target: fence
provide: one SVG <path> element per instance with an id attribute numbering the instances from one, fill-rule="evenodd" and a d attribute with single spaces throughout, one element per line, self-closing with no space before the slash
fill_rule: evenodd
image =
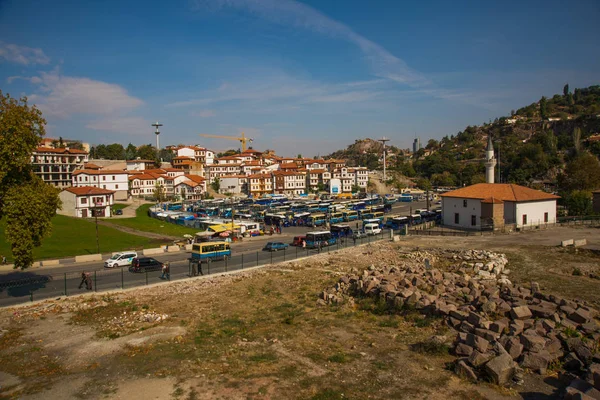
<path id="1" fill-rule="evenodd" d="M 16 271 L 0 276 L 0 306 L 7 306 L 30 301 L 66 296 L 83 293 L 87 291 L 100 292 L 110 290 L 132 288 L 167 281 L 178 280 L 200 275 L 209 275 L 217 273 L 242 270 L 252 267 L 263 266 L 343 249 L 391 238 L 391 231 L 386 230 L 377 235 L 354 239 L 350 238 L 343 238 L 334 245 L 325 246 L 320 249 L 311 249 L 299 247 L 290 247 L 282 251 L 270 252 L 260 251 L 235 255 L 228 259 L 201 264 L 198 272 L 188 258 L 170 262 L 170 275 L 161 278 L 162 272 L 158 271 L 133 272 L 127 267 L 108 269 L 87 270 L 91 281 L 91 290 L 86 290 L 86 283 L 82 278 L 83 269 L 76 272 L 69 272 L 45 275 L 27 271 Z M 399 230 L 394 232 L 399 235 Z"/>

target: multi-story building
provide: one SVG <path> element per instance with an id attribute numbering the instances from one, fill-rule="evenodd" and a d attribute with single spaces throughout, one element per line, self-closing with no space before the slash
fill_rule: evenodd
<path id="1" fill-rule="evenodd" d="M 266 194 L 273 194 L 273 182 L 272 178 L 270 174 L 254 174 L 247 176 L 248 182 L 247 186 L 249 195 L 255 198 L 261 197 Z"/>
<path id="2" fill-rule="evenodd" d="M 110 190 L 89 186 L 83 186 L 81 187 L 75 187 L 67 188 L 58 195 L 62 201 L 62 209 L 57 211 L 61 214 L 76 217 L 88 218 L 89 217 L 111 217 L 111 207 L 114 203 L 114 192 Z"/>
<path id="3" fill-rule="evenodd" d="M 94 169 L 81 169 L 83 170 L 78 170 L 73 173 L 72 187 L 81 187 L 90 186 L 110 190 L 114 192 L 114 200 L 127 200 L 129 187 L 128 186 L 128 177 L 129 175 L 127 171 Z"/>
<path id="4" fill-rule="evenodd" d="M 220 188 L 219 192 L 224 194 L 227 193 L 236 195 L 238 194 L 247 193 L 248 179 L 248 175 L 231 175 L 220 178 Z"/>
<path id="5" fill-rule="evenodd" d="M 33 153 L 31 157 L 31 163 L 33 168 L 33 172 L 41 178 L 44 182 L 60 188 L 70 187 L 72 184 L 72 173 L 81 169 L 88 160 L 88 153 L 82 150 L 63 148 L 56 149 L 44 147 L 38 147 Z"/>
<path id="6" fill-rule="evenodd" d="M 171 197 L 175 194 L 174 189 L 174 181 L 175 177 L 171 177 L 165 174 L 164 175 L 155 173 L 143 173 L 131 174 L 129 177 L 129 187 L 131 196 L 145 197 L 154 196 L 157 190 L 161 190 L 161 198 Z"/>
<path id="7" fill-rule="evenodd" d="M 205 176 L 210 183 L 214 182 L 217 177 L 220 178 L 227 175 L 236 175 L 240 174 L 241 170 L 241 164 L 218 164 L 207 165 L 205 168 Z"/>
<path id="8" fill-rule="evenodd" d="M 147 169 L 151 169 L 155 167 L 155 161 L 151 160 L 147 160 L 138 159 L 134 160 L 127 160 L 126 163 L 126 169 L 129 171 L 143 171 Z"/>
<path id="9" fill-rule="evenodd" d="M 354 172 L 356 178 L 355 183 L 359 188 L 364 189 L 366 190 L 368 182 L 368 171 L 366 167 L 356 167 L 348 170 L 350 171 L 348 172 Z"/>
<path id="10" fill-rule="evenodd" d="M 174 191 L 175 195 L 184 200 L 188 201 L 192 201 L 201 200 L 203 195 L 206 191 L 206 182 L 204 178 L 197 175 L 185 175 L 174 178 Z"/>
<path id="11" fill-rule="evenodd" d="M 273 172 L 274 190 L 274 194 L 297 195 L 306 193 L 306 172 L 276 171 Z"/>

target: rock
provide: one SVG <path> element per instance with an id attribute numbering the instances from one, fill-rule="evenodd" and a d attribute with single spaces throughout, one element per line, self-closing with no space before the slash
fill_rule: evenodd
<path id="1" fill-rule="evenodd" d="M 524 329 L 524 324 L 523 322 L 519 320 L 515 320 L 510 324 L 509 329 L 510 335 L 518 335 L 522 333 Z"/>
<path id="2" fill-rule="evenodd" d="M 529 306 L 529 308 L 532 313 L 534 317 L 541 318 L 549 318 L 555 313 L 556 309 L 555 307 L 550 307 L 542 305 L 537 305 L 539 306 Z"/>
<path id="3" fill-rule="evenodd" d="M 528 306 L 520 306 L 518 307 L 513 307 L 510 312 L 511 318 L 515 320 L 523 320 L 528 319 L 532 317 L 532 314 Z"/>
<path id="4" fill-rule="evenodd" d="M 468 334 L 467 335 L 467 344 L 482 353 L 488 352 L 487 351 L 489 347 L 489 341 L 479 336 L 470 333 Z"/>
<path id="5" fill-rule="evenodd" d="M 589 368 L 589 373 L 591 374 L 593 382 L 594 387 L 598 390 L 600 390 L 600 364 L 592 364 Z"/>
<path id="6" fill-rule="evenodd" d="M 511 337 L 507 342 L 505 346 L 506 349 L 510 356 L 515 360 L 520 356 L 523 350 L 523 346 L 520 342 L 520 339 L 517 337 Z"/>
<path id="7" fill-rule="evenodd" d="M 501 334 L 502 334 L 507 327 L 506 323 L 505 323 L 501 321 L 496 321 L 491 324 L 489 329 L 494 332 Z"/>
<path id="8" fill-rule="evenodd" d="M 577 323 L 582 324 L 588 323 L 591 319 L 591 317 L 588 311 L 584 310 L 581 308 L 579 308 L 572 313 L 568 315 L 568 318 Z"/>
<path id="9" fill-rule="evenodd" d="M 484 319 L 482 316 L 474 312 L 470 312 L 468 316 L 467 321 L 471 324 L 476 327 L 479 326 Z"/>
<path id="10" fill-rule="evenodd" d="M 476 350 L 474 350 L 468 358 L 468 360 L 469 364 L 477 368 L 488 362 L 495 355 L 492 353 L 482 353 Z"/>
<path id="11" fill-rule="evenodd" d="M 565 396 L 565 400 L 566 399 L 570 398 L 575 399 L 579 398 L 584 399 L 600 399 L 600 391 L 594 388 L 592 384 L 581 379 L 577 378 L 570 383 L 569 388 L 574 389 L 587 397 L 569 397 Z M 569 393 L 569 391 L 566 392 Z"/>
<path id="12" fill-rule="evenodd" d="M 459 356 L 470 356 L 474 349 L 470 346 L 464 343 L 459 343 L 455 348 L 455 354 Z"/>
<path id="13" fill-rule="evenodd" d="M 503 354 L 494 358 L 485 364 L 485 370 L 486 372 L 493 382 L 499 385 L 504 385 L 508 384 L 511 380 L 513 376 L 514 372 L 514 362 L 510 355 L 506 354 Z"/>
<path id="14" fill-rule="evenodd" d="M 463 360 L 459 360 L 456 364 L 455 369 L 455 373 L 459 376 L 472 382 L 476 382 L 478 380 L 477 376 L 471 367 Z"/>
<path id="15" fill-rule="evenodd" d="M 563 360 L 563 367 L 565 370 L 574 372 L 578 372 L 584 368 L 584 364 L 583 363 L 577 356 L 574 352 L 571 352 L 566 355 Z"/>
<path id="16" fill-rule="evenodd" d="M 553 359 L 547 351 L 543 350 L 543 351 L 536 353 L 528 352 L 523 355 L 523 359 L 521 363 L 520 362 L 521 367 L 529 369 L 533 371 L 539 372 L 541 374 L 545 374 L 549 364 Z"/>
<path id="17" fill-rule="evenodd" d="M 539 352 L 544 349 L 546 342 L 545 338 L 537 335 L 530 334 L 526 335 L 525 334 L 521 336 L 521 342 L 526 350 L 532 352 Z"/>

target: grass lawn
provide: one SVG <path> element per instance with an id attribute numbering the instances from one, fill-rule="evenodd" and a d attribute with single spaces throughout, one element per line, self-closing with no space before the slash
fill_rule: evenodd
<path id="1" fill-rule="evenodd" d="M 115 210 L 123 209 L 129 206 L 129 204 L 114 204 L 110 207 Z"/>
<path id="2" fill-rule="evenodd" d="M 34 249 L 34 256 L 35 260 L 57 258 L 97 253 L 95 223 L 89 221 L 60 215 L 56 215 L 53 219 L 53 228 L 51 236 L 43 240 L 41 247 Z M 133 235 L 109 227 L 98 225 L 100 252 L 109 252 L 123 250 L 156 247 L 162 243 L 155 240 Z M 10 245 L 6 242 L 5 235 L 6 220 L 4 218 L 0 223 L 0 255 L 6 255 L 8 263 L 12 262 L 12 255 L 10 249 Z"/>
<path id="3" fill-rule="evenodd" d="M 112 224 L 124 226 L 141 231 L 150 232 L 172 236 L 178 236 L 182 237 L 185 234 L 193 234 L 199 231 L 199 229 L 182 226 L 149 217 L 147 213 L 149 208 L 153 206 L 153 204 L 145 204 L 136 209 L 136 218 L 129 218 L 111 219 L 106 221 Z"/>

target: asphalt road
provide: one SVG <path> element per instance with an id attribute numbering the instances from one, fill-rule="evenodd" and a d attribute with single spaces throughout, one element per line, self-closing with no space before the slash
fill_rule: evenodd
<path id="1" fill-rule="evenodd" d="M 94 291 L 101 291 L 138 286 L 160 282 L 161 271 L 154 271 L 146 273 L 130 273 L 127 267 L 111 269 L 104 269 L 104 262 L 75 263 L 73 259 L 61 260 L 61 265 L 37 268 L 25 271 L 10 271 L 0 274 L 0 307 L 45 298 L 57 297 L 85 292 L 85 283 L 82 289 L 78 288 L 81 281 L 81 272 L 87 271 L 92 273 Z M 284 251 L 270 253 L 261 250 L 268 241 L 291 242 L 293 237 L 304 234 L 315 228 L 303 227 L 283 228 L 282 234 L 253 238 L 232 244 L 233 257 L 226 262 L 220 261 L 203 266 L 203 273 L 209 274 L 246 268 L 252 266 L 263 265 L 315 254 L 316 250 L 304 250 L 300 248 L 291 247 Z M 182 251 L 175 253 L 167 253 L 154 256 L 158 261 L 171 263 L 171 280 L 181 279 L 190 276 L 189 253 Z M 411 203 L 397 203 L 393 205 L 392 214 L 408 215 L 413 210 L 426 207 L 426 202 L 415 202 Z M 323 250 L 330 250 L 353 244 L 352 241 Z M 361 239 L 356 244 L 366 243 L 374 238 Z M 385 229 L 381 238 L 388 238 L 389 233 Z M 108 253 L 104 258 L 110 258 Z"/>

